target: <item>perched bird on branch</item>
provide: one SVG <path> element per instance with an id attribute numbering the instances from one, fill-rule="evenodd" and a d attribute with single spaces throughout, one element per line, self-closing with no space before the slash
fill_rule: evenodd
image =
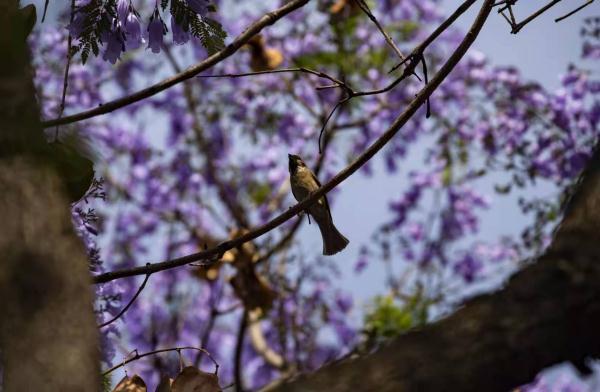
<path id="1" fill-rule="evenodd" d="M 274 48 L 266 46 L 264 37 L 260 34 L 257 34 L 250 39 L 247 44 L 250 48 L 251 55 L 250 66 L 253 71 L 268 71 L 276 69 L 283 61 L 283 56 L 281 52 Z"/>
<path id="2" fill-rule="evenodd" d="M 345 248 L 350 241 L 338 231 L 333 222 L 328 202 L 324 195 L 319 200 L 308 208 L 308 212 L 315 220 L 320 230 L 323 241 L 323 255 L 329 255 L 336 254 Z M 309 169 L 301 158 L 296 155 L 288 154 L 291 189 L 296 200 L 301 201 L 307 198 L 321 186 L 314 173 Z"/>

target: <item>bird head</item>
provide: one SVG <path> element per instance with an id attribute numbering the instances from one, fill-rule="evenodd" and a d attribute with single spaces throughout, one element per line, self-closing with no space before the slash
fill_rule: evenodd
<path id="1" fill-rule="evenodd" d="M 306 166 L 302 159 L 299 156 L 291 154 L 288 154 L 289 164 L 289 171 L 291 174 L 295 173 L 298 167 L 304 167 Z"/>

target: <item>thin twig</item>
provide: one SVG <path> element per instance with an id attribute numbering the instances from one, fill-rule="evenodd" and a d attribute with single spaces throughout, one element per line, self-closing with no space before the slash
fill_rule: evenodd
<path id="1" fill-rule="evenodd" d="M 517 34 L 520 30 L 530 22 L 532 21 L 561 1 L 562 0 L 554 0 L 547 4 L 543 7 L 539 9 L 528 17 L 522 21 L 513 26 L 511 33 L 513 34 Z"/>
<path id="2" fill-rule="evenodd" d="M 189 79 L 221 62 L 232 55 L 265 27 L 273 24 L 280 19 L 297 9 L 307 4 L 310 0 L 291 0 L 279 8 L 264 15 L 258 20 L 252 24 L 239 35 L 227 46 L 204 60 L 180 73 L 179 73 L 153 85 L 138 91 L 130 95 L 108 102 L 98 107 L 58 119 L 53 119 L 42 122 L 44 128 L 71 123 L 87 119 L 114 111 L 157 94 L 185 80 Z"/>
<path id="3" fill-rule="evenodd" d="M 240 322 L 236 344 L 234 360 L 234 379 L 236 390 L 236 392 L 244 392 L 242 374 L 242 363 L 241 363 L 243 351 L 243 344 L 246 331 L 248 324 L 248 315 L 245 309 L 241 317 Z"/>
<path id="4" fill-rule="evenodd" d="M 145 287 L 147 282 L 148 281 L 151 274 L 152 273 L 148 273 L 144 279 L 142 283 L 135 294 L 125 307 L 114 317 L 110 320 L 99 325 L 98 328 L 102 328 L 112 323 L 121 317 L 129 308 L 134 302 Z M 148 266 L 149 264 L 150 263 L 145 264 Z"/>
<path id="5" fill-rule="evenodd" d="M 72 42 L 72 36 L 70 32 L 69 32 L 67 40 L 67 63 L 66 63 L 63 81 L 63 88 L 60 107 L 59 108 L 58 120 L 60 121 L 64 112 L 65 106 L 67 87 L 68 89 L 68 77 L 70 66 L 72 54 L 71 48 Z M 71 0 L 70 20 L 71 25 L 74 19 L 75 5 L 75 0 Z M 57 142 L 58 138 L 59 124 L 56 125 L 54 141 Z M 42 23 L 44 19 L 46 14 L 46 8 L 48 4 L 48 0 L 47 0 L 45 6 L 44 13 Z"/>
<path id="6" fill-rule="evenodd" d="M 200 344 L 205 347 L 208 347 L 208 343 L 213 329 L 215 324 L 216 318 L 223 314 L 217 311 L 217 307 L 221 297 L 222 291 L 222 285 L 221 288 L 216 296 L 211 296 L 211 307 L 210 318 L 208 324 L 204 330 L 202 335 L 200 339 Z M 195 358 L 195 362 L 198 367 L 202 361 L 203 352 L 199 351 Z"/>
<path id="7" fill-rule="evenodd" d="M 588 0 L 587 2 L 570 12 L 560 17 L 555 19 L 555 22 L 559 22 L 573 15 L 594 2 L 594 0 Z"/>
<path id="8" fill-rule="evenodd" d="M 507 22 L 511 28 L 512 29 L 515 25 L 516 23 L 509 18 L 503 11 L 499 12 L 499 13 Z"/>
<path id="9" fill-rule="evenodd" d="M 405 62 L 410 61 L 411 56 L 421 55 L 428 46 L 436 39 L 476 2 L 476 0 L 466 0 L 445 20 L 417 47 L 411 52 L 411 55 L 407 56 L 401 63 L 392 68 L 389 72 L 393 71 L 399 67 Z"/>
<path id="10" fill-rule="evenodd" d="M 44 23 L 48 7 L 49 3 L 49 0 L 45 0 L 44 8 L 42 17 L 41 22 L 42 23 Z M 71 18 L 71 22 L 72 24 L 72 20 Z"/>
<path id="11" fill-rule="evenodd" d="M 475 40 L 488 17 L 493 5 L 493 0 L 485 0 L 479 13 L 472 25 L 460 44 L 429 82 L 421 90 L 384 133 L 359 156 L 335 176 L 304 200 L 298 203 L 271 220 L 257 227 L 234 239 L 225 241 L 214 247 L 203 251 L 177 258 L 144 266 L 129 268 L 108 272 L 95 276 L 93 280 L 95 284 L 108 282 L 117 279 L 161 271 L 185 265 L 194 262 L 213 259 L 227 251 L 261 236 L 277 227 L 305 210 L 332 189 L 344 181 L 364 165 L 383 148 L 410 119 L 426 100 L 432 94 L 458 63 Z"/>
<path id="12" fill-rule="evenodd" d="M 341 81 L 330 75 L 320 71 L 316 71 L 308 68 L 302 67 L 296 68 L 290 68 L 270 70 L 259 71 L 235 74 L 231 73 L 224 74 L 208 75 L 198 75 L 197 78 L 235 78 L 268 74 L 285 73 L 295 72 L 306 73 L 330 80 L 335 84 L 331 85 L 335 87 L 340 87 L 346 84 Z"/>
<path id="13" fill-rule="evenodd" d="M 497 12 L 500 13 L 506 10 L 510 7 L 514 6 L 517 2 L 519 0 L 506 0 L 504 1 L 500 1 L 495 4 L 494 7 L 499 6 L 505 4 L 504 7 L 499 8 Z"/>
<path id="14" fill-rule="evenodd" d="M 424 57 L 424 55 L 421 59 L 422 65 L 422 69 L 424 77 L 424 81 L 426 85 L 428 82 L 428 74 L 426 61 Z M 430 99 L 429 96 L 426 100 L 426 118 L 429 118 L 431 115 Z"/>
<path id="15" fill-rule="evenodd" d="M 218 374 L 219 364 L 212 356 L 208 351 L 202 348 L 187 346 L 177 347 L 165 349 L 161 349 L 148 352 L 141 354 L 138 353 L 137 348 L 131 352 L 135 352 L 136 356 L 129 358 L 107 370 L 102 373 L 102 376 L 105 376 L 117 369 L 124 366 L 129 363 L 145 357 L 161 353 L 175 351 L 179 352 L 182 350 L 195 350 L 204 352 L 211 360 L 215 365 L 215 370 L 214 375 Z"/>
<path id="16" fill-rule="evenodd" d="M 321 142 L 322 136 L 324 132 L 329 121 L 335 112 L 341 105 L 349 100 L 349 97 L 345 97 L 347 98 L 338 101 L 329 114 L 326 118 L 323 124 L 319 134 L 318 142 L 319 154 L 322 154 L 323 151 L 321 146 Z"/>
<path id="17" fill-rule="evenodd" d="M 508 4 L 508 9 L 512 25 L 516 23 L 516 19 L 513 12 L 512 5 L 510 4 Z"/>
<path id="18" fill-rule="evenodd" d="M 391 37 L 383 28 L 379 22 L 373 14 L 364 0 L 353 0 L 367 16 L 375 25 L 384 37 L 384 38 L 387 43 L 394 51 L 400 59 L 402 61 L 405 57 L 401 51 L 393 41 Z"/>

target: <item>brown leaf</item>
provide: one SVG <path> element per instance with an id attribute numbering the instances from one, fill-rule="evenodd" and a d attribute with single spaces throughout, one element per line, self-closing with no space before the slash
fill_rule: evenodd
<path id="1" fill-rule="evenodd" d="M 146 385 L 143 379 L 139 375 L 135 375 L 130 378 L 127 376 L 123 377 L 123 378 L 113 390 L 112 392 L 146 392 L 147 390 Z"/>
<path id="2" fill-rule="evenodd" d="M 173 382 L 173 378 L 172 380 L 168 375 L 164 374 L 161 377 L 160 382 L 157 387 L 155 391 L 156 392 L 171 392 L 171 386 Z"/>
<path id="3" fill-rule="evenodd" d="M 214 374 L 204 372 L 193 366 L 188 366 L 181 371 L 172 384 L 171 387 L 171 392 L 220 392 L 221 390 L 218 381 L 218 376 Z"/>

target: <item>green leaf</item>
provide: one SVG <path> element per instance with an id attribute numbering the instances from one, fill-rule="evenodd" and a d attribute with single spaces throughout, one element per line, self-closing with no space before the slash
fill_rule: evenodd
<path id="1" fill-rule="evenodd" d="M 255 183 L 251 185 L 249 191 L 250 197 L 255 204 L 260 205 L 267 201 L 268 198 L 271 193 L 271 187 L 266 183 Z"/>
<path id="2" fill-rule="evenodd" d="M 298 67 L 315 68 L 320 65 L 321 67 L 332 66 L 339 66 L 344 61 L 337 52 L 318 52 L 300 56 L 295 58 L 294 62 Z"/>
<path id="3" fill-rule="evenodd" d="M 220 23 L 210 18 L 206 17 L 201 19 L 194 15 L 194 17 L 190 19 L 190 30 L 192 34 L 199 39 L 201 43 L 206 49 L 210 55 L 225 47 L 224 40 L 227 36 L 227 34 L 223 29 Z"/>
<path id="4" fill-rule="evenodd" d="M 447 164 L 443 171 L 442 176 L 442 183 L 444 187 L 450 186 L 452 183 L 453 174 L 452 171 L 452 166 Z"/>

